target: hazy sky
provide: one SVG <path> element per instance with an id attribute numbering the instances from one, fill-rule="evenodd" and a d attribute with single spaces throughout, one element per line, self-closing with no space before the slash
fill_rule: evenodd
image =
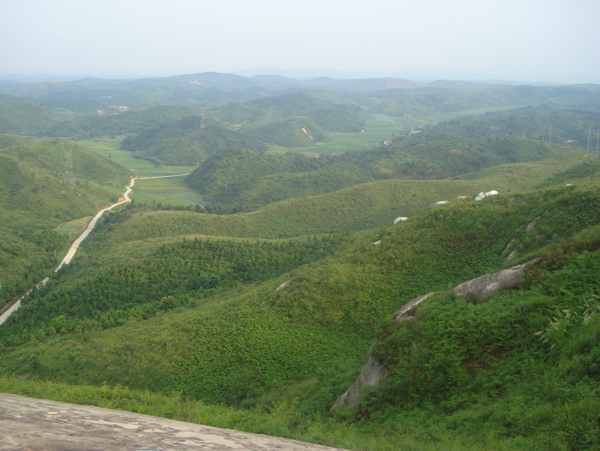
<path id="1" fill-rule="evenodd" d="M 555 82 L 600 82 L 600 0 L 211 0 L 0 0 L 0 74 L 44 74 L 109 77 L 118 76 L 158 76 L 208 72 L 239 72 L 256 68 L 319 69 L 310 73 L 344 76 L 384 75 L 417 79 L 449 78 Z"/>

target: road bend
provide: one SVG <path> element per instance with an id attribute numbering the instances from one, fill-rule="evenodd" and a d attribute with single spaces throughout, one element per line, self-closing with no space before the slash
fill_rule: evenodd
<path id="1" fill-rule="evenodd" d="M 117 202 L 99 211 L 89 223 L 83 233 L 74 241 L 66 255 L 54 272 L 58 271 L 65 265 L 69 264 L 75 255 L 80 245 L 95 227 L 97 222 L 105 212 L 125 203 L 131 202 L 130 195 L 134 186 L 136 178 L 131 178 L 130 182 L 127 186 L 122 198 Z M 3 324 L 11 314 L 15 312 L 21 305 L 21 300 L 33 291 L 31 289 L 22 296 L 0 316 L 0 324 Z M 39 287 L 45 285 L 49 280 L 48 276 L 35 287 Z"/>

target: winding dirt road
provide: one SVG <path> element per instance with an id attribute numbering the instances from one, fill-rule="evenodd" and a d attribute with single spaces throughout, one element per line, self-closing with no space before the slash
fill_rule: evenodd
<path id="1" fill-rule="evenodd" d="M 126 186 L 126 190 L 123 195 L 122 199 L 115 203 L 99 211 L 89 223 L 83 233 L 74 241 L 66 255 L 54 272 L 59 271 L 63 265 L 69 264 L 75 255 L 80 245 L 94 228 L 97 222 L 104 213 L 118 206 L 131 201 L 130 195 L 134 186 L 136 178 L 131 178 L 129 185 Z M 29 294 L 32 291 L 30 290 L 24 295 L 0 316 L 0 325 L 4 323 L 8 317 L 18 309 L 21 305 L 21 300 Z M 44 285 L 48 282 L 49 278 L 46 278 L 38 284 L 38 287 Z"/>
<path id="2" fill-rule="evenodd" d="M 0 393 L 0 450 L 49 450 L 60 451 L 113 450 L 117 451 L 134 450 L 246 450 L 263 451 L 278 450 L 301 451 L 323 451 L 335 449 L 298 441 L 213 427 L 122 411 L 59 402 Z M 132 178 L 123 196 L 123 200 L 99 211 L 90 222 L 83 233 L 73 244 L 55 272 L 71 262 L 82 242 L 94 228 L 98 220 L 105 212 L 132 200 L 128 197 L 132 191 L 136 178 Z M 21 300 L 28 292 L 0 317 L 0 325 L 20 306 Z M 38 286 L 47 283 L 47 277 Z"/>

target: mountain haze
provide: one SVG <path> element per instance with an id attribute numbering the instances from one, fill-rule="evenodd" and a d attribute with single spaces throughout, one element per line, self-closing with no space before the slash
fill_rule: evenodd
<path id="1" fill-rule="evenodd" d="M 0 83 L 0 115 L 7 134 L 0 136 L 0 305 L 7 306 L 35 286 L 0 327 L 0 392 L 113 408 L 353 450 L 597 449 L 600 445 L 600 162 L 600 88 L 596 85 L 543 86 L 444 80 L 422 84 L 403 79 L 296 80 L 271 74 L 249 77 L 213 72 L 137 80 L 86 79 L 57 83 Z M 103 215 L 69 264 L 52 272 L 74 238 L 96 212 L 121 196 L 131 174 L 137 174 L 131 202 Z"/>

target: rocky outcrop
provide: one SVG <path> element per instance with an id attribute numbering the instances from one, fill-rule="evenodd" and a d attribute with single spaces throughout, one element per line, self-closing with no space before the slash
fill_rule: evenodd
<path id="1" fill-rule="evenodd" d="M 486 302 L 491 296 L 499 291 L 519 288 L 523 283 L 525 279 L 524 275 L 526 268 L 535 265 L 540 259 L 534 259 L 524 264 L 515 266 L 510 268 L 476 278 L 462 283 L 450 291 L 470 302 L 479 303 Z M 341 396 L 337 400 L 330 410 L 334 410 L 340 406 L 344 405 L 352 407 L 357 405 L 364 390 L 367 385 L 374 387 L 379 385 L 381 378 L 385 376 L 386 371 L 384 366 L 374 358 L 374 352 L 376 341 L 372 343 L 367 356 L 367 362 L 358 378 L 350 388 Z M 435 294 L 435 291 L 416 298 L 407 303 L 395 313 L 396 321 L 414 319 L 410 314 L 412 310 Z"/>
<path id="2" fill-rule="evenodd" d="M 338 398 L 330 410 L 334 410 L 343 405 L 354 406 L 358 404 L 361 396 L 366 386 L 377 387 L 381 379 L 385 374 L 386 371 L 384 366 L 375 359 L 374 354 L 374 350 L 376 342 L 374 342 L 369 349 L 367 356 L 367 362 L 364 366 L 360 374 L 354 383 L 343 395 Z"/>
<path id="3" fill-rule="evenodd" d="M 436 293 L 432 292 L 425 295 L 416 298 L 412 300 L 406 304 L 400 309 L 396 313 L 396 322 L 401 320 L 410 318 L 408 315 L 410 311 L 414 309 L 416 306 L 425 301 L 430 297 Z"/>
<path id="4" fill-rule="evenodd" d="M 490 190 L 492 191 L 485 192 L 481 192 L 476 196 L 474 200 L 476 201 L 480 201 L 488 197 L 497 195 L 499 194 L 498 191 L 494 190 Z"/>
<path id="5" fill-rule="evenodd" d="M 200 425 L 135 413 L 25 397 L 9 394 L 0 394 L 0 450 L 109 450 L 114 451 L 145 450 L 254 450 L 258 451 L 277 450 L 303 451 L 314 450 L 334 450 L 331 448 L 292 440 Z"/>
<path id="6" fill-rule="evenodd" d="M 291 283 L 291 279 L 284 282 L 280 285 L 277 287 L 275 291 L 278 292 L 282 289 L 286 287 Z"/>
<path id="7" fill-rule="evenodd" d="M 538 260 L 536 259 L 524 264 L 515 266 L 495 273 L 487 274 L 463 283 L 459 285 L 452 290 L 455 294 L 470 302 L 479 303 L 485 302 L 494 294 L 501 290 L 509 290 L 517 288 L 521 286 L 524 280 L 524 273 L 526 268 L 536 263 Z"/>

